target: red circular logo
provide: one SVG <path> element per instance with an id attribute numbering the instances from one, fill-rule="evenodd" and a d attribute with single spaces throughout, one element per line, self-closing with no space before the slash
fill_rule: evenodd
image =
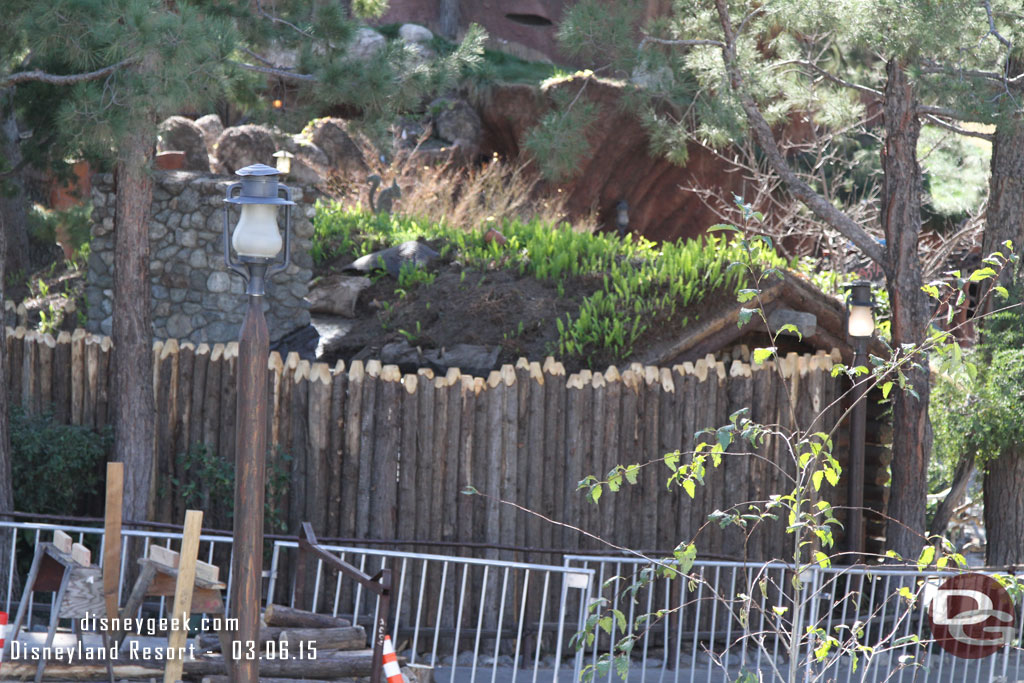
<path id="1" fill-rule="evenodd" d="M 937 589 L 927 611 L 933 636 L 940 647 L 954 656 L 969 659 L 978 659 L 990 656 L 1012 642 L 1015 632 L 1015 610 L 1008 593 L 994 578 L 983 574 L 967 573 L 949 578 Z"/>

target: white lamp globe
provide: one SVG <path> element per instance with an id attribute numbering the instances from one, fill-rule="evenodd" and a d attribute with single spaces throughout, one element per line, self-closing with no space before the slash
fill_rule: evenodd
<path id="1" fill-rule="evenodd" d="M 851 337 L 859 338 L 870 337 L 874 333 L 875 325 L 871 306 L 853 305 L 850 308 L 848 326 L 848 332 Z"/>
<path id="2" fill-rule="evenodd" d="M 272 259 L 282 250 L 283 241 L 279 231 L 277 218 L 278 206 L 271 204 L 254 204 L 241 204 L 240 217 L 232 235 L 232 245 L 239 256 Z"/>

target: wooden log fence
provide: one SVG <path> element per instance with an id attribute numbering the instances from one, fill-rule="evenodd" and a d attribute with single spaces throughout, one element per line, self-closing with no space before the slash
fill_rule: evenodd
<path id="1" fill-rule="evenodd" d="M 692 449 L 696 431 L 727 425 L 731 413 L 746 407 L 753 419 L 767 424 L 811 426 L 828 431 L 843 412 L 838 399 L 846 382 L 830 376 L 836 354 L 820 352 L 754 365 L 740 357 L 723 361 L 710 357 L 669 368 L 633 366 L 567 374 L 561 363 L 520 361 L 482 377 L 469 377 L 454 369 L 441 377 L 426 369 L 410 375 L 374 360 L 330 366 L 272 353 L 269 359 L 269 470 L 285 483 L 267 499 L 283 532 L 298 534 L 302 521 L 310 521 L 321 538 L 374 538 L 414 542 L 416 550 L 437 552 L 436 542 L 453 543 L 449 553 L 470 552 L 453 544 L 481 543 L 510 547 L 483 550 L 487 558 L 560 563 L 559 551 L 606 551 L 610 546 L 502 502 L 514 503 L 556 521 L 583 528 L 618 546 L 669 549 L 696 536 L 701 555 L 756 559 L 777 555 L 785 537 L 781 523 L 761 524 L 748 536 L 707 522 L 708 513 L 732 504 L 787 491 L 784 474 L 794 470 L 785 445 L 772 439 L 758 447 L 760 458 L 727 456 L 724 466 L 710 472 L 692 500 L 681 490 L 664 486 L 669 470 L 657 461 L 667 452 Z M 237 344 L 210 345 L 158 340 L 153 347 L 153 383 L 157 403 L 155 508 L 162 522 L 180 519 L 188 506 L 206 508 L 211 525 L 228 528 L 224 494 L 209 479 L 211 469 L 232 470 L 236 390 Z M 77 330 L 54 337 L 19 328 L 7 330 L 8 375 L 3 378 L 13 404 L 33 413 L 49 409 L 61 420 L 98 429 L 109 424 L 118 391 L 111 383 L 111 340 Z M 639 483 L 591 504 L 575 489 L 585 475 L 604 476 L 615 464 L 652 463 L 641 469 Z M 868 504 L 882 509 L 886 450 L 869 439 Z M 182 453 L 203 451 L 205 467 L 187 466 Z M 828 494 L 835 505 L 845 504 L 845 484 Z M 459 495 L 466 486 L 474 486 L 483 496 Z M 845 462 L 844 439 L 837 439 L 839 459 Z"/>

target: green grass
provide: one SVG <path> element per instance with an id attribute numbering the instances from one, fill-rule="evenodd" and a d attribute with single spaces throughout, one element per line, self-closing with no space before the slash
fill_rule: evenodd
<path id="1" fill-rule="evenodd" d="M 584 299 L 578 311 L 556 321 L 560 337 L 552 351 L 564 358 L 577 357 L 591 365 L 629 359 L 638 340 L 655 325 L 672 325 L 679 329 L 697 318 L 701 302 L 713 293 L 734 296 L 739 290 L 750 286 L 746 269 L 732 265 L 751 261 L 757 268 L 786 267 L 786 261 L 759 241 L 753 241 L 749 255 L 740 243 L 712 233 L 700 239 L 657 244 L 642 238 L 636 240 L 605 233 L 592 234 L 574 231 L 568 224 L 553 226 L 539 221 L 495 223 L 508 240 L 506 246 L 483 240 L 484 229 L 468 231 L 441 224 L 432 224 L 405 216 L 373 215 L 358 209 L 319 204 L 315 221 L 314 258 L 320 263 L 342 254 L 355 258 L 384 247 L 415 239 L 441 240 L 441 257 L 456 258 L 469 268 L 483 270 L 494 263 L 555 285 L 561 294 L 571 278 L 588 276 L 601 279 L 596 293 Z M 429 287 L 429 278 L 418 279 Z"/>

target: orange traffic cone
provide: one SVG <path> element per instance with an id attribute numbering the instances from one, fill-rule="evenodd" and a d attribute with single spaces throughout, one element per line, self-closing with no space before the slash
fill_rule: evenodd
<path id="1" fill-rule="evenodd" d="M 6 612 L 0 611 L 0 665 L 2 665 L 3 659 L 3 655 L 5 648 L 5 642 L 8 620 L 8 616 Z"/>
<path id="2" fill-rule="evenodd" d="M 390 636 L 386 635 L 383 646 L 383 669 L 388 683 L 402 683 L 403 679 L 397 659 L 397 656 L 391 642 Z"/>

